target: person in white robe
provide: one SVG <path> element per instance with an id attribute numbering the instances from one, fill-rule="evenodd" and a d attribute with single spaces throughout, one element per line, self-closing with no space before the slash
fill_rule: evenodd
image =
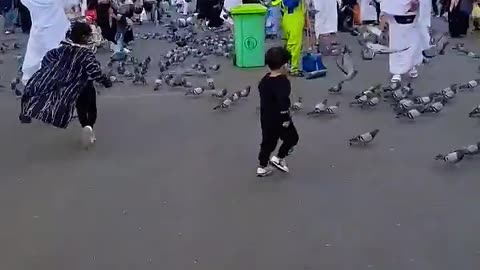
<path id="1" fill-rule="evenodd" d="M 222 11 L 220 15 L 221 18 L 224 19 L 226 18 L 225 22 L 226 22 L 231 25 L 233 25 L 233 21 L 231 17 L 229 17 L 227 13 L 231 11 L 232 8 L 242 4 L 242 0 L 225 0 L 224 3 Z"/>
<path id="2" fill-rule="evenodd" d="M 418 50 L 417 48 L 419 37 L 415 18 L 417 14 L 418 6 L 418 0 L 397 0 L 393 1 L 385 0 L 380 2 L 381 12 L 381 30 L 387 22 L 389 26 L 389 48 L 398 52 L 389 55 L 389 69 L 392 76 L 391 82 L 400 82 L 403 74 L 409 73 L 410 77 L 417 77 L 418 73 L 415 67 L 417 62 Z"/>
<path id="3" fill-rule="evenodd" d="M 314 28 L 317 39 L 321 36 L 336 33 L 338 30 L 338 11 L 337 13 L 338 4 L 337 0 L 312 0 L 315 11 Z"/>
<path id="4" fill-rule="evenodd" d="M 360 12 L 360 18 L 362 22 L 367 21 L 377 21 L 377 11 L 374 5 L 371 5 L 371 0 L 359 0 Z"/>
<path id="5" fill-rule="evenodd" d="M 46 53 L 50 50 L 59 47 L 61 41 L 65 39 L 66 34 L 70 27 L 70 22 L 66 15 L 65 11 L 80 3 L 76 1 L 66 0 L 21 0 L 22 4 L 27 7 L 30 12 L 31 16 L 32 25 L 22 68 L 23 75 L 21 81 L 25 84 L 40 67 L 41 62 Z"/>
<path id="6" fill-rule="evenodd" d="M 422 52 L 430 48 L 431 47 L 430 42 L 431 37 L 430 33 L 431 23 L 431 16 L 433 8 L 432 7 L 432 0 L 419 0 L 420 5 L 419 6 L 418 14 L 416 20 L 418 30 L 419 38 L 417 57 L 416 65 L 420 65 L 422 63 L 424 58 Z"/>

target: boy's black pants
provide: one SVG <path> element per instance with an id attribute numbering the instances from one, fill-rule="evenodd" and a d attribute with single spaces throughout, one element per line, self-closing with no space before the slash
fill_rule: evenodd
<path id="1" fill-rule="evenodd" d="M 271 154 L 275 149 L 280 138 L 283 142 L 279 149 L 277 157 L 281 158 L 285 158 L 293 148 L 297 144 L 299 140 L 299 136 L 293 122 L 291 122 L 289 127 L 285 128 L 283 126 L 267 127 L 262 127 L 262 139 L 260 152 L 258 157 L 260 166 L 264 167 L 268 165 Z"/>
<path id="2" fill-rule="evenodd" d="M 76 108 L 79 121 L 82 127 L 89 126 L 93 127 L 96 121 L 97 117 L 96 93 L 93 81 L 88 81 L 87 85 L 81 92 L 77 100 L 76 104 Z"/>

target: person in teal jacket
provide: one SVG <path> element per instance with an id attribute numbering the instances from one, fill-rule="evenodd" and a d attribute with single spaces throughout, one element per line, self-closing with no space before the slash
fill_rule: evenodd
<path id="1" fill-rule="evenodd" d="M 303 33 L 305 22 L 305 4 L 304 0 L 282 0 L 282 13 L 283 11 L 282 25 L 283 33 L 286 40 L 286 48 L 291 55 L 290 70 L 290 74 L 293 76 L 303 76 L 303 73 L 300 68 L 302 52 Z"/>

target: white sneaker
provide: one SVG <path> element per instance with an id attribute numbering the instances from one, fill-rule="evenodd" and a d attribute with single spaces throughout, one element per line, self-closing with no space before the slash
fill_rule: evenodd
<path id="1" fill-rule="evenodd" d="M 265 177 L 273 173 L 273 168 L 271 166 L 268 166 L 264 167 L 258 167 L 257 170 L 257 177 Z"/>
<path id="2" fill-rule="evenodd" d="M 84 126 L 82 130 L 82 143 L 85 148 L 87 148 L 91 145 L 93 144 L 94 140 L 93 141 L 94 135 L 94 133 L 92 127 L 88 126 Z"/>
<path id="3" fill-rule="evenodd" d="M 418 76 L 418 72 L 416 68 L 414 66 L 409 72 L 409 76 L 412 78 L 417 78 Z"/>
<path id="4" fill-rule="evenodd" d="M 129 49 L 125 48 L 123 50 L 124 53 L 129 54 L 131 51 Z"/>
<path id="5" fill-rule="evenodd" d="M 401 75 L 396 74 L 392 76 L 391 81 L 393 83 L 397 82 L 401 82 Z"/>
<path id="6" fill-rule="evenodd" d="M 286 159 L 281 159 L 275 156 L 272 156 L 271 160 L 270 158 L 270 163 L 280 170 L 284 172 L 289 172 L 289 169 L 285 160 Z"/>

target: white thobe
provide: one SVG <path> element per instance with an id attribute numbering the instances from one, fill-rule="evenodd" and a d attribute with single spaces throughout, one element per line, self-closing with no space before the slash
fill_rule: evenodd
<path id="1" fill-rule="evenodd" d="M 418 44 L 419 36 L 416 22 L 409 24 L 398 24 L 394 18 L 394 15 L 398 15 L 402 16 L 409 15 L 415 15 L 417 12 L 408 12 L 410 5 L 410 0 L 402 0 L 388 1 L 381 1 L 381 9 L 382 13 L 387 19 L 389 23 L 389 47 L 393 50 L 405 50 L 400 52 L 394 53 L 389 55 L 389 69 L 391 74 L 401 75 L 406 73 L 412 69 L 417 64 L 418 58 Z"/>
<path id="2" fill-rule="evenodd" d="M 64 10 L 74 6 L 78 2 L 58 0 L 20 0 L 26 6 L 30 12 L 31 16 L 32 25 L 22 68 L 23 76 L 21 81 L 25 84 L 40 67 L 42 59 L 49 50 L 59 47 L 61 41 L 65 39 L 65 36 L 70 27 L 70 23 Z"/>
<path id="3" fill-rule="evenodd" d="M 418 14 L 417 22 L 419 30 L 420 36 L 420 46 L 422 50 L 428 49 L 430 46 L 430 38 L 429 29 L 431 26 L 431 22 L 432 4 L 431 0 L 420 0 L 419 2 L 420 4 Z"/>
<path id="4" fill-rule="evenodd" d="M 376 21 L 377 19 L 377 12 L 375 7 L 371 5 L 370 4 L 371 0 L 359 0 L 360 10 L 361 21 Z"/>
<path id="5" fill-rule="evenodd" d="M 224 11 L 223 9 L 220 15 L 221 18 L 224 19 L 225 11 L 231 11 L 232 8 L 237 6 L 241 4 L 242 4 L 242 0 L 225 0 L 224 3 L 223 8 L 224 6 Z M 232 18 L 228 17 L 226 21 L 228 23 L 232 25 L 233 25 L 233 21 Z"/>
<path id="6" fill-rule="evenodd" d="M 317 37 L 324 34 L 335 33 L 338 31 L 338 18 L 337 7 L 338 3 L 337 0 L 312 0 L 314 9 L 318 12 L 315 15 L 315 33 Z"/>

